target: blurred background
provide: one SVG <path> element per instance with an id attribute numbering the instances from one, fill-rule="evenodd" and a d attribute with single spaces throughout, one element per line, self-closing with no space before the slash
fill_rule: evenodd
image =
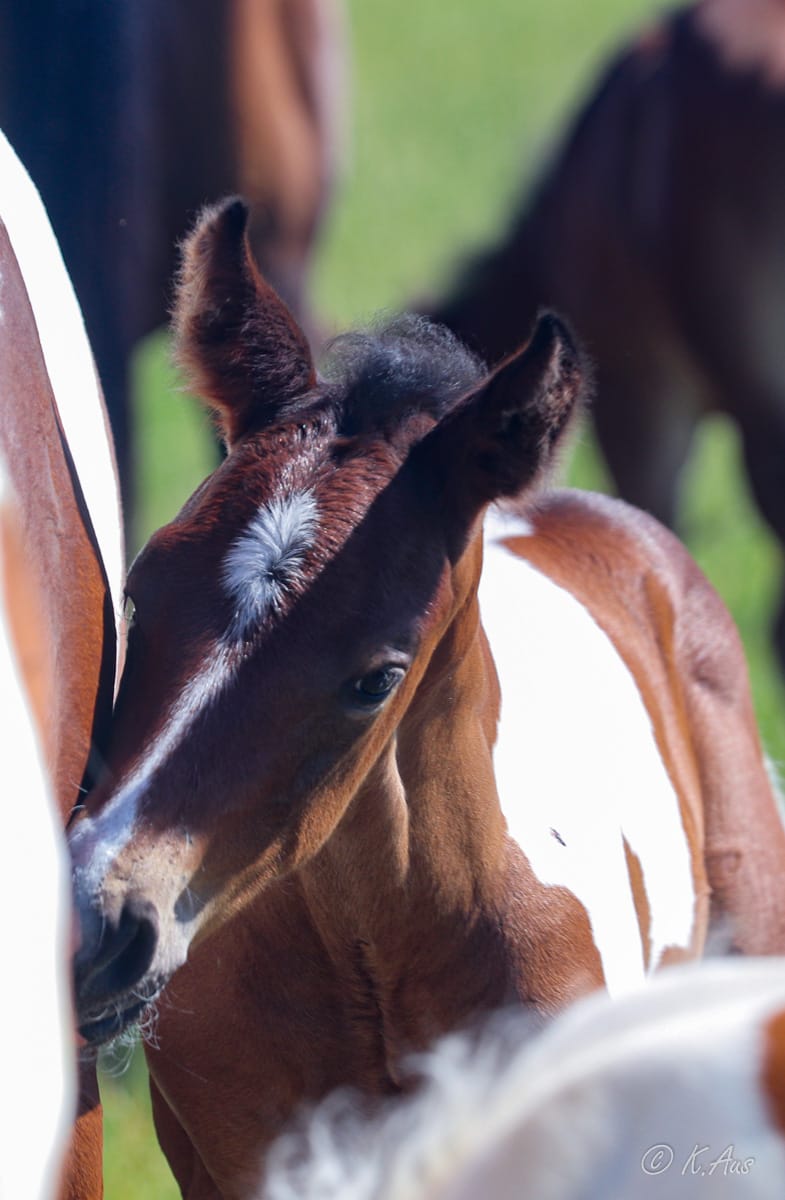
<path id="1" fill-rule="evenodd" d="M 446 288 L 470 252 L 499 233 L 527 181 L 534 181 L 612 54 L 630 37 L 652 24 L 666 6 L 651 0 L 378 0 L 346 0 L 345 9 L 346 66 L 337 63 L 346 132 L 338 134 L 335 177 L 316 248 L 306 305 L 311 325 L 325 335 L 364 321 L 380 310 L 425 303 Z M 780 551 L 756 514 L 741 472 L 737 434 L 729 421 L 714 416 L 703 424 L 685 482 L 679 532 L 727 602 L 741 630 L 751 666 L 757 712 L 766 745 L 775 764 L 785 762 L 785 697 L 771 646 L 769 628 L 782 565 Z M 199 406 L 181 392 L 169 362 L 165 332 L 147 336 L 133 353 L 131 403 L 136 478 L 129 540 L 132 553 L 152 530 L 170 518 L 217 458 L 209 423 Z M 142 1055 L 117 1051 L 105 1065 L 103 1080 L 106 1120 L 106 1193 L 108 1200 L 163 1200 L 178 1194 L 152 1134 Z M 610 483 L 587 422 L 564 476 L 578 486 L 609 490 Z M 216 133 L 208 127 L 191 135 L 182 151 L 198 155 Z"/>

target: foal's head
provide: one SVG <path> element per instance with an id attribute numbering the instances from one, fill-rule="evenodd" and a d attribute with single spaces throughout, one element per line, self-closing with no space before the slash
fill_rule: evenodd
<path id="1" fill-rule="evenodd" d="M 313 857 L 331 836 L 358 791 L 388 754 L 397 728 L 434 672 L 449 670 L 449 655 L 436 652 L 476 589 L 482 555 L 477 523 L 488 501 L 517 494 L 535 480 L 570 418 L 580 386 L 580 368 L 569 336 L 554 317 L 542 317 L 528 346 L 489 376 L 448 334 L 415 318 L 400 319 L 373 333 L 338 338 L 318 375 L 305 339 L 286 308 L 257 274 L 247 251 L 243 203 L 235 200 L 206 213 L 187 244 L 174 325 L 181 359 L 196 388 L 214 409 L 226 442 L 228 457 L 189 500 L 174 521 L 154 535 L 131 569 L 126 590 L 135 612 L 106 774 L 71 837 L 82 938 L 76 972 L 83 1031 L 95 1043 L 117 1033 L 183 962 L 192 939 L 212 929 L 266 884 Z"/>

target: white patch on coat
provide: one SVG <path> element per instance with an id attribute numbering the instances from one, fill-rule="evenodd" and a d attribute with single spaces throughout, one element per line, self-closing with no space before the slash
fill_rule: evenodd
<path id="1" fill-rule="evenodd" d="M 481 615 L 502 685 L 501 717 L 494 755 L 498 792 L 509 830 L 543 884 L 568 888 L 586 908 L 610 993 L 618 994 L 641 983 L 645 973 L 641 937 L 623 842 L 639 859 L 651 915 L 649 969 L 656 969 L 667 946 L 689 946 L 693 929 L 695 898 L 690 855 L 678 799 L 659 752 L 651 722 L 634 679 L 608 637 L 576 598 L 501 545 L 488 541 L 480 590 Z"/>
<path id="2" fill-rule="evenodd" d="M 699 30 L 713 45 L 728 70 L 739 72 L 755 72 L 773 89 L 785 88 L 785 5 L 782 0 L 703 0 L 696 8 L 696 20 Z"/>
<path id="3" fill-rule="evenodd" d="M 70 837 L 71 853 L 76 865 L 74 873 L 89 894 L 98 892 L 112 863 L 120 854 L 133 836 L 137 820 L 140 800 L 144 797 L 156 774 L 183 742 L 200 716 L 206 713 L 234 677 L 235 653 L 230 645 L 218 644 L 197 673 L 185 685 L 170 709 L 164 725 L 141 754 L 117 790 L 95 818 L 83 820 L 76 825 Z"/>
<path id="4" fill-rule="evenodd" d="M 288 590 L 298 577 L 306 554 L 313 544 L 318 524 L 317 505 L 312 492 L 307 490 L 272 500 L 262 506 L 226 555 L 223 572 L 224 585 L 236 604 L 233 633 L 239 637 L 266 615 L 280 608 Z"/>
<path id="5" fill-rule="evenodd" d="M 121 614 L 124 567 L 124 549 L 118 490 L 101 392 L 79 305 L 44 207 L 37 190 L 4 135 L 0 131 L 0 217 L 4 223 L 26 287 L 55 401 L 99 546 L 108 581 L 116 621 Z"/>
<path id="6" fill-rule="evenodd" d="M 140 805 L 157 775 L 232 681 L 239 658 L 236 640 L 257 620 L 281 604 L 287 588 L 295 581 L 308 548 L 312 545 L 317 526 L 317 508 L 312 492 L 304 491 L 271 502 L 262 507 L 225 556 L 224 583 L 236 602 L 235 616 L 223 639 L 214 646 L 195 675 L 187 682 L 173 702 L 162 726 L 145 748 L 96 818 L 77 823 L 70 840 L 77 879 L 89 894 L 99 892 L 111 865 L 134 836 Z"/>
<path id="7" fill-rule="evenodd" d="M 529 519 L 522 515 L 498 505 L 493 505 L 487 511 L 484 522 L 484 534 L 486 541 L 498 541 L 508 537 L 517 538 L 534 536 L 535 528 Z"/>

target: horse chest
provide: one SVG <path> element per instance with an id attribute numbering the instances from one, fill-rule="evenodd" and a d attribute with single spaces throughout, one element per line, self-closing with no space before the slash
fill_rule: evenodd
<path id="1" fill-rule="evenodd" d="M 260 1148 L 277 1135 L 304 1099 L 313 1101 L 342 1086 L 359 1087 L 368 1094 L 383 1094 L 391 1090 L 382 1043 L 374 1019 L 372 1001 L 337 972 L 294 886 L 289 880 L 238 914 L 222 932 L 204 942 L 179 971 L 161 1001 L 155 1040 L 146 1049 L 154 1081 L 185 1126 L 196 1131 L 201 1157 L 216 1178 L 227 1169 L 226 1128 L 216 1114 L 229 1113 L 236 1158 L 258 1167 Z M 198 1014 L 198 1020 L 182 1022 L 182 1012 Z"/>
<path id="2" fill-rule="evenodd" d="M 688 948 L 693 930 L 695 901 L 691 859 L 678 798 L 656 742 L 650 719 L 635 682 L 613 645 L 577 599 L 500 544 L 489 544 L 480 590 L 482 620 L 491 644 L 501 685 L 501 715 L 494 757 L 497 785 L 510 836 L 518 844 L 542 885 L 566 887 L 586 909 L 609 991 L 616 994 L 637 985 L 671 947 Z"/>

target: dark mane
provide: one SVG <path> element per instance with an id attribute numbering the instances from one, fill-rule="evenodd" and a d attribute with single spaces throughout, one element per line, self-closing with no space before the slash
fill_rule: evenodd
<path id="1" fill-rule="evenodd" d="M 417 315 L 405 314 L 384 319 L 370 329 L 342 334 L 327 344 L 320 373 L 333 389 L 340 414 L 340 431 L 348 436 L 396 426 L 407 413 L 426 412 L 438 419 L 461 397 L 477 385 L 485 370 L 481 361 L 446 328 Z"/>

